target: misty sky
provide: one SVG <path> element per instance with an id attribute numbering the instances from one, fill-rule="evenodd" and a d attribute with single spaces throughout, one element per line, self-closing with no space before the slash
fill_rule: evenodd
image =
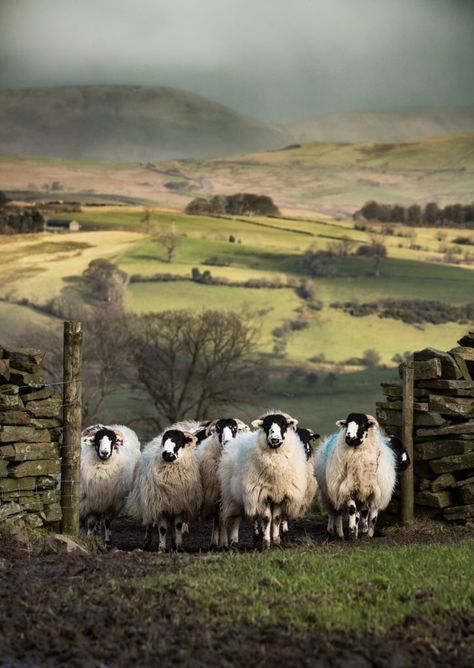
<path id="1" fill-rule="evenodd" d="M 336 112 L 410 107 L 474 104 L 474 0 L 0 0 L 0 87 L 20 87 L 77 84 L 143 84 L 176 86 L 212 98 L 246 114 L 274 120 Z"/>

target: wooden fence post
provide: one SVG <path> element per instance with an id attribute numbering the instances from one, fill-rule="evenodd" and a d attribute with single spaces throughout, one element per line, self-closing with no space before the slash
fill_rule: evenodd
<path id="1" fill-rule="evenodd" d="M 64 321 L 63 391 L 63 439 L 61 449 L 61 497 L 62 519 L 62 532 L 78 536 L 80 527 L 79 513 L 80 497 L 80 470 L 81 440 L 82 406 L 82 345 L 83 335 L 81 323 L 77 321 Z"/>
<path id="2" fill-rule="evenodd" d="M 414 516 L 414 475 L 413 468 L 414 464 L 413 447 L 414 413 L 414 370 L 413 363 L 409 362 L 403 365 L 402 380 L 403 391 L 402 410 L 402 438 L 403 444 L 409 455 L 411 462 L 410 466 L 401 474 L 401 518 L 402 524 L 406 524 L 413 520 Z"/>

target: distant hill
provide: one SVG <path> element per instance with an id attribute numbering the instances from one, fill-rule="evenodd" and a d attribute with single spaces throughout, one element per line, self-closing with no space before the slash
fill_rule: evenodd
<path id="1" fill-rule="evenodd" d="M 409 110 L 335 114 L 288 122 L 281 124 L 282 132 L 290 137 L 293 142 L 303 143 L 314 141 L 337 142 L 403 142 L 444 135 L 470 133 L 474 132 L 474 107 L 460 108 L 424 108 Z"/>
<path id="2" fill-rule="evenodd" d="M 242 115 L 218 103 L 182 90 L 166 87 L 136 86 L 71 86 L 51 88 L 0 90 L 0 152 L 27 155 L 46 155 L 64 158 L 87 158 L 114 161 L 150 161 L 159 159 L 226 155 L 238 152 L 257 151 L 282 146 L 287 139 L 278 128 Z"/>

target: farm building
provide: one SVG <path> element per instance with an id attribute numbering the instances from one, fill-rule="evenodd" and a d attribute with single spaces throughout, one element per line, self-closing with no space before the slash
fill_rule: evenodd
<path id="1" fill-rule="evenodd" d="M 79 231 L 80 227 L 81 227 L 79 222 L 75 220 L 71 219 L 48 219 L 46 225 L 46 230 L 56 232 L 70 232 Z"/>

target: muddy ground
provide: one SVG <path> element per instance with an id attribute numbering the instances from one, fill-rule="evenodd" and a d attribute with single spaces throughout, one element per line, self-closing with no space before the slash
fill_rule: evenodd
<path id="1" fill-rule="evenodd" d="M 380 635 L 361 635 L 357 633 L 306 633 L 292 629 L 270 626 L 249 627 L 244 625 L 221 626 L 218 619 L 203 622 L 198 610 L 189 610 L 189 617 L 183 620 L 174 614 L 175 605 L 181 601 L 179 589 L 173 588 L 155 599 L 145 590 L 140 592 L 135 579 L 155 574 L 164 567 L 168 572 L 179 572 L 180 564 L 173 554 L 165 555 L 140 551 L 144 531 L 123 521 L 113 532 L 114 548 L 107 553 L 92 554 L 42 555 L 29 553 L 22 547 L 3 545 L 0 551 L 0 668 L 22 668 L 59 666 L 97 668 L 183 665 L 190 666 L 324 666 L 348 668 L 471 667 L 474 663 L 471 640 L 474 632 L 474 615 L 452 615 L 441 624 L 419 618 L 407 619 L 404 626 Z M 376 537 L 371 544 L 437 543 L 458 540 L 456 534 L 442 529 L 422 531 L 387 531 L 386 535 Z M 300 521 L 291 527 L 288 549 L 310 537 L 320 543 L 326 541 L 322 519 Z M 186 549 L 198 560 L 202 551 L 207 551 L 211 526 L 193 527 L 192 535 L 186 536 Z M 242 550 L 252 550 L 251 530 L 245 529 Z M 357 549 L 359 543 L 345 542 L 346 549 Z"/>

